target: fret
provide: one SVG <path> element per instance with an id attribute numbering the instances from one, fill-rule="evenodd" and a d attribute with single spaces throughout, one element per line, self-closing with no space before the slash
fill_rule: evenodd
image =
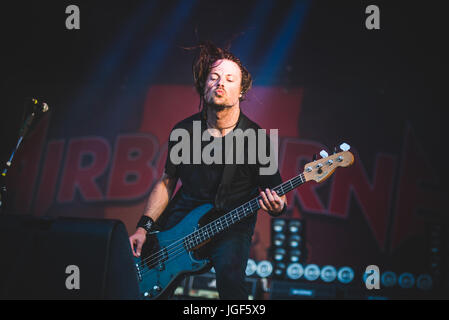
<path id="1" fill-rule="evenodd" d="M 226 228 L 229 227 L 229 223 L 227 222 L 226 218 L 222 219 L 224 220 L 225 226 Z"/>
<path id="2" fill-rule="evenodd" d="M 214 225 L 215 227 L 216 233 L 220 232 L 219 231 L 219 227 L 218 223 L 219 225 L 219 220 L 217 220 Z"/>
<path id="3" fill-rule="evenodd" d="M 258 195 L 257 197 L 234 209 L 228 213 L 202 227 L 184 238 L 183 242 L 184 246 L 187 250 L 193 249 L 201 243 L 213 237 L 251 214 L 260 209 L 259 199 L 263 199 Z M 305 178 L 302 172 L 301 174 L 273 188 L 278 195 L 282 196 L 305 182 Z"/>
<path id="4" fill-rule="evenodd" d="M 232 211 L 233 213 L 232 214 L 237 221 L 239 221 L 238 213 L 234 210 Z"/>
<path id="5" fill-rule="evenodd" d="M 286 194 L 289 190 L 289 186 L 288 188 L 287 183 L 288 182 L 284 183 L 281 185 L 282 191 L 282 195 Z"/>
<path id="6" fill-rule="evenodd" d="M 212 233 L 212 237 L 213 236 L 213 232 L 210 225 L 206 225 L 205 227 L 208 233 L 209 239 L 211 237 L 209 233 Z"/>
<path id="7" fill-rule="evenodd" d="M 190 249 L 191 248 L 195 247 L 195 244 L 194 239 L 190 234 L 188 241 Z"/>
<path id="8" fill-rule="evenodd" d="M 245 209 L 245 216 L 249 214 L 248 213 L 252 212 L 251 211 L 249 207 L 248 209 L 247 205 L 244 209 Z"/>

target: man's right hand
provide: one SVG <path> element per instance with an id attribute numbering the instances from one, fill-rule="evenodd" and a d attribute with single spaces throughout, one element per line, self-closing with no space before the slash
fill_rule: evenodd
<path id="1" fill-rule="evenodd" d="M 146 231 L 142 228 L 137 228 L 136 232 L 132 235 L 129 238 L 133 255 L 136 257 L 140 257 L 141 253 L 142 247 L 146 240 Z"/>

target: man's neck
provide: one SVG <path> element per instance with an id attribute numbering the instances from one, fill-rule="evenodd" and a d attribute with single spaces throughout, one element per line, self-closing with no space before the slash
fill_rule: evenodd
<path id="1" fill-rule="evenodd" d="M 228 128 L 234 126 L 237 122 L 239 118 L 240 114 L 240 108 L 238 104 L 231 107 L 220 107 L 209 105 L 206 110 L 207 114 L 207 119 L 209 124 L 220 130 L 221 129 Z"/>

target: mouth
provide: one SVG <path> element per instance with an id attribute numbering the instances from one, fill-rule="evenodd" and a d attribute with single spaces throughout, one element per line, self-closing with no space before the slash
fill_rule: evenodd
<path id="1" fill-rule="evenodd" d="M 225 93 L 225 91 L 221 89 L 216 89 L 218 90 L 215 90 L 216 95 L 223 96 Z"/>

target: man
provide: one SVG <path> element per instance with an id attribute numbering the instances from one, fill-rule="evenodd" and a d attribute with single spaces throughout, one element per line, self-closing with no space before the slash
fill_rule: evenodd
<path id="1" fill-rule="evenodd" d="M 129 238 L 134 256 L 140 256 L 147 233 L 155 222 L 165 228 L 171 228 L 182 219 L 185 215 L 196 207 L 205 203 L 213 203 L 225 213 L 259 195 L 263 198 L 258 202 L 261 208 L 275 217 L 286 211 L 286 198 L 269 189 L 282 183 L 279 171 L 272 175 L 261 175 L 259 170 L 262 166 L 259 162 L 251 165 L 245 157 L 245 163 L 235 165 L 234 170 L 225 169 L 225 162 L 209 164 L 182 164 L 174 164 L 170 156 L 174 143 L 170 140 L 164 173 L 151 192 L 143 216 L 139 221 L 137 231 Z M 251 77 L 238 58 L 228 51 L 217 47 L 210 43 L 205 43 L 200 46 L 199 56 L 194 60 L 193 71 L 196 89 L 200 97 L 200 112 L 178 123 L 173 129 L 184 129 L 191 133 L 195 122 L 201 124 L 201 132 L 207 131 L 213 139 L 222 139 L 236 128 L 258 130 L 259 126 L 247 118 L 240 110 L 240 103 L 252 85 Z M 248 217 L 218 236 L 207 246 L 206 251 L 216 272 L 217 289 L 221 299 L 248 299 L 248 293 L 245 286 L 245 271 L 257 215 L 255 214 Z M 183 185 L 172 200 L 172 195 L 179 178 Z M 223 143 L 223 159 L 229 150 L 225 150 L 225 143 Z M 226 177 L 230 180 L 227 184 L 223 183 Z M 201 141 L 202 151 L 205 142 Z M 247 143 L 244 151 L 248 150 Z"/>

